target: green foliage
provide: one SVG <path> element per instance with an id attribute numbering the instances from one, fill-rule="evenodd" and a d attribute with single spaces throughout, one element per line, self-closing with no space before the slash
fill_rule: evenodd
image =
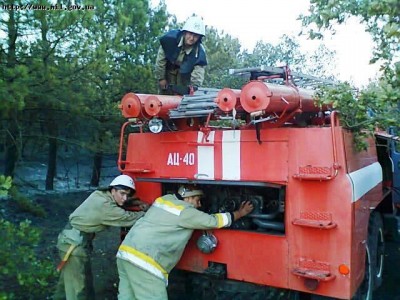
<path id="1" fill-rule="evenodd" d="M 309 74 L 314 76 L 332 80 L 336 80 L 334 79 L 337 78 L 338 74 L 336 70 L 336 52 L 329 49 L 322 43 L 315 51 L 306 53 L 304 61 L 300 62 L 299 66 L 296 65 L 297 71 L 305 74 Z"/>
<path id="2" fill-rule="evenodd" d="M 18 66 L 11 68 L 5 67 L 0 69 L 0 99 L 2 99 L 0 102 L 0 116 L 5 117 L 13 110 L 22 110 L 25 105 L 25 97 L 28 93 L 27 84 L 27 76 L 28 78 L 27 69 L 25 66 Z"/>
<path id="3" fill-rule="evenodd" d="M 0 218 L 0 237 L 2 241 L 0 245 L 0 299 L 44 299 L 48 296 L 50 283 L 55 281 L 55 269 L 52 262 L 49 258 L 40 259 L 35 251 L 40 240 L 40 232 L 38 229 L 31 227 L 30 222 L 26 220 L 17 225 Z"/>
<path id="4" fill-rule="evenodd" d="M 0 175 L 0 197 L 3 196 L 7 196 L 10 189 L 12 185 L 12 178 L 9 176 Z"/>
<path id="5" fill-rule="evenodd" d="M 340 113 L 340 120 L 343 126 L 353 132 L 354 140 L 356 149 L 360 151 L 366 149 L 367 145 L 365 141 L 365 137 L 373 132 L 375 124 L 375 120 L 368 115 L 368 105 L 365 98 L 357 98 L 357 91 L 352 88 L 347 82 L 334 87 L 323 87 L 318 91 L 316 96 L 318 104 L 332 105 L 332 107 Z"/>
<path id="6" fill-rule="evenodd" d="M 254 67 L 263 65 L 270 66 L 283 66 L 288 65 L 292 71 L 299 72 L 323 78 L 331 78 L 335 77 L 335 52 L 328 50 L 323 44 L 314 51 L 302 52 L 298 41 L 292 36 L 283 35 L 278 44 L 275 45 L 258 41 L 252 53 L 244 51 L 241 57 L 243 67 Z"/>
<path id="7" fill-rule="evenodd" d="M 385 74 L 378 82 L 370 84 L 367 88 L 360 93 L 360 100 L 364 102 L 368 105 L 370 113 L 376 120 L 377 126 L 385 129 L 391 126 L 399 126 L 400 122 L 400 63 L 396 63 L 394 68 L 387 68 Z"/>
<path id="8" fill-rule="evenodd" d="M 234 39 L 230 36 L 212 27 L 206 29 L 206 36 L 203 42 L 207 55 L 208 64 L 204 82 L 204 86 L 216 88 L 230 87 L 235 88 L 240 88 L 242 82 L 236 78 L 234 78 L 228 74 L 228 70 L 239 66 L 240 56 L 240 44 L 238 39 Z"/>
<path id="9" fill-rule="evenodd" d="M 343 23 L 351 16 L 357 17 L 371 35 L 375 44 L 372 63 L 379 61 L 382 65 L 383 74 L 379 81 L 372 83 L 356 97 L 349 86 L 341 86 L 335 91 L 328 92 L 322 98 L 334 101 L 334 106 L 340 110 L 341 118 L 345 125 L 355 131 L 360 132 L 362 128 L 370 132 L 376 127 L 385 129 L 389 126 L 400 126 L 400 63 L 398 62 L 400 50 L 400 6 L 398 0 L 387 0 L 383 1 L 377 0 L 311 0 L 310 15 L 300 17 L 311 38 L 320 38 L 324 36 L 320 33 L 323 29 L 334 30 L 334 25 Z"/>
<path id="10" fill-rule="evenodd" d="M 156 83 L 151 72 L 158 48 L 158 39 L 169 19 L 164 2 L 154 9 L 150 9 L 148 0 L 97 1 L 77 1 L 83 5 L 88 4 L 96 6 L 94 10 L 60 11 L 52 12 L 41 10 L 5 10 L 0 13 L 0 35 L 4 36 L 0 43 L 0 116 L 9 118 L 13 117 L 14 127 L 9 129 L 11 123 L 6 119 L 4 132 L 16 147 L 25 143 L 24 138 L 37 138 L 48 144 L 48 149 L 56 149 L 61 140 L 64 144 L 75 144 L 98 153 L 116 153 L 120 123 L 122 119 L 116 105 L 126 92 L 137 91 L 144 93 L 156 92 Z M 12 151 L 16 156 L 5 158 L 11 164 L 17 162 L 22 147 L 18 147 L 17 151 Z M 41 1 L 40 5 L 51 5 L 50 1 Z M 27 1 L 21 1 L 20 5 L 31 4 Z"/>
<path id="11" fill-rule="evenodd" d="M 304 26 L 308 27 L 308 33 L 311 38 L 322 38 L 321 30 L 324 29 L 334 30 L 334 25 L 343 23 L 351 16 L 357 16 L 366 27 L 366 30 L 370 33 L 376 45 L 374 56 L 374 61 L 381 59 L 387 62 L 392 61 L 400 49 L 400 6 L 397 0 L 387 0 L 383 1 L 379 0 L 311 0 L 310 14 L 306 16 L 302 15 L 300 18 Z"/>
<path id="12" fill-rule="evenodd" d="M 366 149 L 367 145 L 365 141 L 365 137 L 373 134 L 376 128 L 386 129 L 390 126 L 398 126 L 400 118 L 398 102 L 399 96 L 397 93 L 392 94 L 387 91 L 391 89 L 390 84 L 384 83 L 371 85 L 368 89 L 359 92 L 353 88 L 347 83 L 343 83 L 333 87 L 324 87 L 319 90 L 317 94 L 318 104 L 332 104 L 333 108 L 340 113 L 340 120 L 343 126 L 347 128 L 354 133 L 354 140 L 356 149 L 361 150 Z M 387 99 L 390 94 L 392 99 Z"/>
<path id="13" fill-rule="evenodd" d="M 246 67 L 253 67 L 261 65 L 268 65 L 272 66 L 276 65 L 279 59 L 276 51 L 275 46 L 269 43 L 265 43 L 258 41 L 255 46 L 252 53 L 245 51 L 242 56 L 243 66 Z"/>
<path id="14" fill-rule="evenodd" d="M 95 10 L 91 12 L 91 18 L 82 23 L 84 29 L 77 46 L 77 63 L 82 65 L 82 71 L 79 80 L 75 81 L 79 94 L 84 102 L 83 108 L 88 108 L 83 117 L 80 112 L 81 121 L 74 124 L 87 123 L 85 134 L 88 138 L 80 145 L 96 153 L 116 153 L 118 149 L 119 128 L 123 120 L 117 108 L 117 104 L 127 92 L 156 93 L 156 83 L 153 77 L 153 65 L 159 45 L 157 39 L 164 29 L 168 16 L 165 10 L 165 4 L 161 3 L 157 9 L 150 9 L 148 0 L 125 0 L 117 4 L 113 1 L 95 1 Z M 83 62 L 78 61 L 81 57 L 86 57 Z"/>
<path id="15" fill-rule="evenodd" d="M 239 68 L 256 67 L 263 65 L 270 66 L 276 66 L 289 65 L 292 70 L 303 73 L 327 78 L 331 78 L 335 76 L 335 61 L 334 57 L 335 53 L 329 50 L 323 44 L 315 52 L 302 52 L 298 41 L 292 36 L 283 35 L 279 43 L 275 45 L 258 41 L 252 52 L 250 52 L 246 49 L 242 51 L 240 43 L 238 40 L 211 27 L 207 28 L 205 41 L 203 42 L 207 52 L 208 63 L 204 85 L 210 87 L 220 88 L 227 87 L 239 89 L 248 81 L 248 77 L 235 77 L 228 74 L 229 69 Z"/>

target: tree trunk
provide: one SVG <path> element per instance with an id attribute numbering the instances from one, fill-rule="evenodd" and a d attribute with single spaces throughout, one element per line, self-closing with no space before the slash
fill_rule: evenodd
<path id="1" fill-rule="evenodd" d="M 46 190 L 53 190 L 54 188 L 54 177 L 56 176 L 57 154 L 57 144 L 58 128 L 56 122 L 53 120 L 49 120 L 48 130 L 49 134 L 48 143 L 49 148 L 48 151 L 48 165 L 46 177 Z"/>
<path id="2" fill-rule="evenodd" d="M 8 131 L 6 133 L 5 148 L 6 146 L 5 155 L 5 164 L 4 175 L 13 177 L 16 163 L 18 158 L 17 135 L 18 131 L 17 120 L 17 114 L 15 110 L 11 109 L 11 115 L 8 127 Z M 16 65 L 16 42 L 18 35 L 18 27 L 15 18 L 15 14 L 14 10 L 8 10 L 8 15 L 9 19 L 7 23 L 8 35 L 8 39 L 7 66 L 11 71 Z M 15 79 L 11 78 L 5 79 L 11 83 Z"/>
<path id="3" fill-rule="evenodd" d="M 5 148 L 5 162 L 4 175 L 13 177 L 14 176 L 15 166 L 18 159 L 18 155 L 17 138 L 17 132 L 18 132 L 17 128 L 16 120 L 12 119 L 9 123 L 8 129 L 6 133 Z"/>
<path id="4" fill-rule="evenodd" d="M 102 152 L 96 152 L 94 156 L 93 162 L 92 175 L 91 177 L 90 186 L 93 186 L 98 187 L 99 185 L 100 177 L 101 173 L 102 161 L 103 156 Z"/>

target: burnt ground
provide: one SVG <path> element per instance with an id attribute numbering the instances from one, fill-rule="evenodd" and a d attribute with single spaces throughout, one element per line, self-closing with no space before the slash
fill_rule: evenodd
<path id="1" fill-rule="evenodd" d="M 17 208 L 13 202 L 9 201 L 0 203 L 4 212 L 5 207 L 9 216 L 13 216 L 14 221 L 21 221 L 27 218 L 32 219 L 32 224 L 43 230 L 43 241 L 41 242 L 39 252 L 45 254 L 53 259 L 55 268 L 59 260 L 57 250 L 55 246 L 58 234 L 66 224 L 69 214 L 89 195 L 91 191 L 77 191 L 77 192 L 42 194 L 31 195 L 32 199 L 46 210 L 47 216 L 43 218 L 35 217 L 25 213 L 18 212 Z M 119 228 L 113 228 L 97 235 L 94 242 L 94 252 L 92 262 L 96 295 L 98 300 L 113 300 L 117 298 L 118 275 L 115 260 L 115 254 L 118 247 L 120 237 L 119 232 Z M 374 299 L 393 300 L 400 300 L 400 241 L 387 241 L 386 248 L 386 268 L 384 274 L 384 283 L 382 287 L 376 291 Z M 184 288 L 177 279 L 174 283 L 174 278 L 172 275 L 169 293 L 170 295 L 170 300 L 175 300 L 192 299 L 192 297 L 183 293 Z"/>

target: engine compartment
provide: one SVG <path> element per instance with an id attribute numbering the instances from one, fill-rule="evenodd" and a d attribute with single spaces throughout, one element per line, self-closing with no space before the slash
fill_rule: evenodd
<path id="1" fill-rule="evenodd" d="M 237 221 L 232 224 L 229 229 L 246 230 L 276 234 L 284 234 L 285 230 L 284 222 L 285 214 L 285 186 L 269 187 L 271 186 L 254 185 L 204 184 L 197 184 L 196 186 L 204 191 L 205 195 L 201 201 L 202 206 L 198 210 L 211 214 L 215 213 L 232 212 L 238 209 L 243 201 L 250 201 L 254 206 L 253 212 Z M 178 189 L 180 184 L 174 183 L 163 183 L 162 188 L 164 194 L 174 194 Z"/>

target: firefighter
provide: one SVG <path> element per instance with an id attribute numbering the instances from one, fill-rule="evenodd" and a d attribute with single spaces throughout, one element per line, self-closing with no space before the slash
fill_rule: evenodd
<path id="1" fill-rule="evenodd" d="M 181 186 L 176 194 L 168 194 L 156 199 L 144 217 L 137 222 L 130 230 L 118 250 L 117 255 L 117 264 L 120 282 L 119 283 L 118 300 L 156 300 L 168 299 L 167 295 L 168 275 L 181 257 L 187 243 L 195 229 L 215 229 L 230 226 L 233 222 L 250 213 L 253 209 L 253 204 L 249 202 L 243 202 L 240 208 L 232 213 L 207 214 L 196 209 L 201 206 L 200 200 L 203 195 L 203 191 L 192 186 Z"/>
<path id="2" fill-rule="evenodd" d="M 78 299 L 94 300 L 94 290 L 92 277 L 90 257 L 92 250 L 92 241 L 96 233 L 100 232 L 111 226 L 131 226 L 140 218 L 144 215 L 144 211 L 127 211 L 122 207 L 129 197 L 135 193 L 135 185 L 131 177 L 124 175 L 119 175 L 105 188 L 101 188 L 93 192 L 89 196 L 69 217 L 69 221 L 64 230 L 59 234 L 57 245 L 62 260 L 56 270 L 61 272 L 59 281 L 53 299 L 65 299 L 69 300 Z M 145 210 L 149 207 L 144 202 L 140 202 L 140 209 Z"/>
<path id="3" fill-rule="evenodd" d="M 202 39 L 205 35 L 205 26 L 203 20 L 197 16 L 191 16 L 185 23 L 181 30 L 172 30 L 163 35 L 160 39 L 160 45 L 157 56 L 155 70 L 155 74 L 159 87 L 160 94 L 171 94 L 175 92 L 179 94 L 186 94 L 181 90 L 191 86 L 197 87 L 202 85 L 204 79 L 205 69 L 207 62 L 205 50 L 202 44 Z M 181 88 L 174 91 L 168 88 L 172 86 Z"/>

